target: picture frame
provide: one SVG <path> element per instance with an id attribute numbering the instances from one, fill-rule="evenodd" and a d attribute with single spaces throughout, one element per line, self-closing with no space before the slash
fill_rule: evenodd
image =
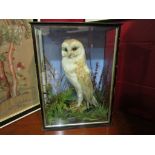
<path id="1" fill-rule="evenodd" d="M 0 128 L 1 128 L 26 116 L 34 112 L 39 109 L 40 109 L 39 94 L 37 82 L 35 59 L 34 58 L 34 50 L 33 45 L 31 28 L 30 23 L 34 20 L 28 19 L 1 19 L 0 22 L 0 79 Z"/>
<path id="2" fill-rule="evenodd" d="M 39 89 L 41 106 L 42 111 L 43 125 L 44 129 L 51 129 L 53 130 L 80 127 L 95 126 L 109 124 L 111 120 L 112 104 L 113 100 L 115 79 L 116 63 L 116 58 L 119 40 L 119 32 L 120 24 L 110 24 L 101 22 L 81 23 L 70 23 L 38 22 L 40 23 L 31 22 L 35 52 L 35 58 L 37 66 L 38 85 Z"/>

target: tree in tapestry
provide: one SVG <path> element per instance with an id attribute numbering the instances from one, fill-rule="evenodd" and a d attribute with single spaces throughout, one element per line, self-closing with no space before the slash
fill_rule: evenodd
<path id="1" fill-rule="evenodd" d="M 28 20 L 10 19 L 2 19 L 4 20 L 0 20 L 0 103 L 17 96 L 24 92 L 22 90 L 23 87 L 26 86 L 26 79 L 27 79 L 22 72 L 25 68 L 25 67 L 24 63 L 19 60 L 15 60 L 14 54 L 17 53 L 16 48 L 22 44 L 23 39 L 27 39 L 31 37 L 31 29 Z"/>

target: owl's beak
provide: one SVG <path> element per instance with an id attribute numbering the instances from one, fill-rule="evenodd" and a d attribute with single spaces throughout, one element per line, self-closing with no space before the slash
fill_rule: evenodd
<path id="1" fill-rule="evenodd" d="M 71 58 L 72 56 L 72 54 L 70 53 L 68 53 L 68 57 Z"/>

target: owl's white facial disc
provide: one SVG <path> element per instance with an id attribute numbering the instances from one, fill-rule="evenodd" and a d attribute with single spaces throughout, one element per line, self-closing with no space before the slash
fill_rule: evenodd
<path id="1" fill-rule="evenodd" d="M 75 58 L 73 57 L 83 56 L 85 55 L 85 51 L 83 46 L 81 42 L 75 39 L 66 39 L 68 40 L 64 40 L 64 42 L 62 44 L 62 57 Z"/>

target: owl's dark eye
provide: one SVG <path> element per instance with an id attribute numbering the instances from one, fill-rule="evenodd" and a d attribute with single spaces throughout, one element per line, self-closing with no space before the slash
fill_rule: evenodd
<path id="1" fill-rule="evenodd" d="M 63 51 L 67 52 L 68 51 L 67 48 L 63 48 Z"/>
<path id="2" fill-rule="evenodd" d="M 77 47 L 73 47 L 72 50 L 75 51 L 79 48 Z"/>

